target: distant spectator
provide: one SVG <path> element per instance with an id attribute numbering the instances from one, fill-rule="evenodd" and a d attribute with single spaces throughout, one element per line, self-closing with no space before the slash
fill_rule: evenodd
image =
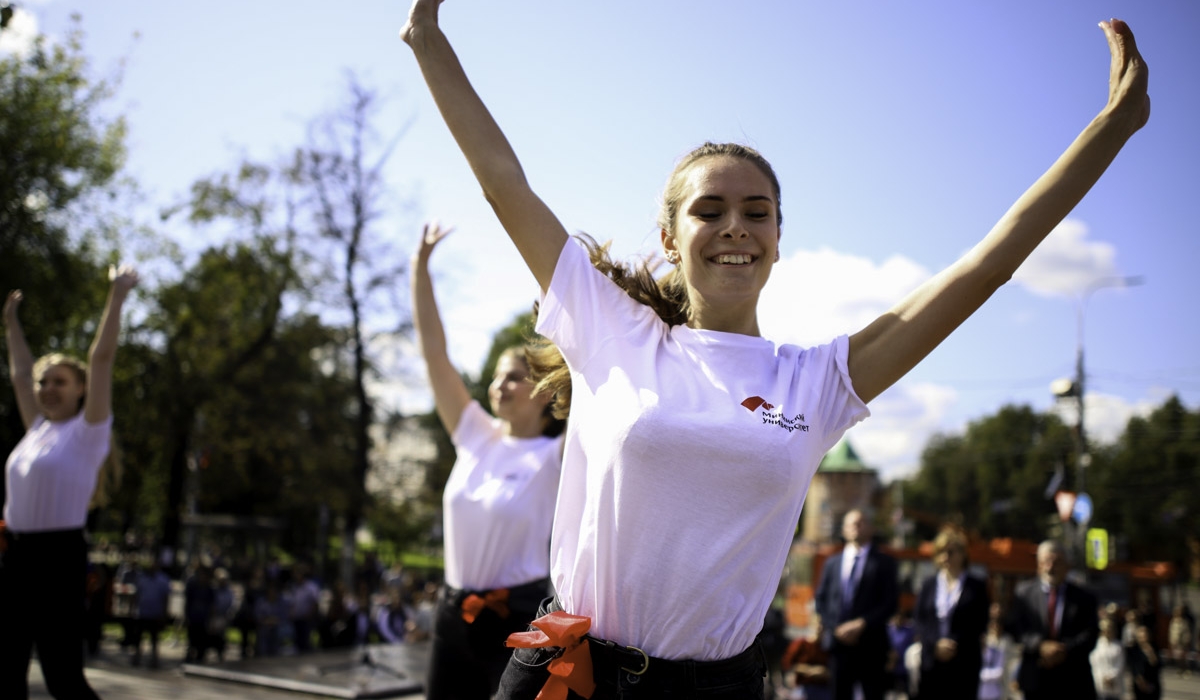
<path id="1" fill-rule="evenodd" d="M 247 659 L 255 648 L 255 640 L 257 627 L 256 616 L 257 603 L 264 594 L 264 575 L 262 569 L 256 568 L 250 574 L 249 580 L 244 582 L 241 599 L 234 617 L 232 624 L 239 632 L 240 638 L 240 659 Z"/>
<path id="2" fill-rule="evenodd" d="M 915 630 L 912 623 L 911 615 L 904 611 L 900 611 L 888 622 L 888 632 L 890 647 L 888 658 L 888 666 L 892 680 L 888 695 L 894 697 L 906 697 L 909 693 L 909 674 L 904 661 L 905 653 L 915 640 Z"/>
<path id="3" fill-rule="evenodd" d="M 405 642 L 407 629 L 407 622 L 410 615 L 404 603 L 401 587 L 391 586 L 388 591 L 388 602 L 386 606 L 381 606 L 375 617 L 375 627 L 383 642 L 393 644 L 399 644 Z"/>
<path id="4" fill-rule="evenodd" d="M 1098 700 L 1122 700 L 1126 681 L 1126 660 L 1127 652 L 1117 637 L 1115 624 L 1112 619 L 1106 617 L 1099 622 L 1100 635 L 1095 646 L 1090 655 L 1090 661 Z"/>
<path id="5" fill-rule="evenodd" d="M 290 619 L 293 632 L 295 649 L 298 654 L 310 651 L 312 647 L 312 634 L 316 629 L 319 618 L 320 588 L 315 580 L 311 579 L 309 565 L 298 562 L 293 568 L 293 579 L 291 589 L 291 602 Z"/>
<path id="6" fill-rule="evenodd" d="M 1171 661 L 1177 668 L 1181 676 L 1188 672 L 1188 663 L 1193 641 L 1193 632 L 1191 616 L 1186 603 L 1181 602 L 1174 607 L 1172 615 L 1168 625 L 1168 642 Z"/>
<path id="7" fill-rule="evenodd" d="M 168 617 L 168 607 L 170 595 L 170 580 L 157 561 L 151 561 L 148 568 L 139 571 L 136 577 L 137 605 L 135 622 L 136 630 L 133 641 L 134 651 L 132 661 L 133 666 L 140 665 L 142 657 L 142 647 L 141 643 L 143 636 L 149 636 L 151 654 L 149 664 L 151 668 L 157 668 L 159 664 L 158 641 Z"/>
<path id="8" fill-rule="evenodd" d="M 281 651 L 283 626 L 289 612 L 281 593 L 280 584 L 275 580 L 269 580 L 266 585 L 264 595 L 259 598 L 255 608 L 256 630 L 256 656 L 269 657 L 278 655 Z"/>
<path id="9" fill-rule="evenodd" d="M 187 661 L 203 663 L 210 645 L 209 620 L 213 609 L 214 597 L 211 569 L 205 565 L 198 565 L 185 584 L 185 600 L 184 617 L 187 631 L 188 645 L 186 656 Z"/>
<path id="10" fill-rule="evenodd" d="M 1161 675 L 1162 659 L 1151 638 L 1149 628 L 1143 624 L 1135 629 L 1135 644 L 1130 655 L 1129 672 L 1132 679 L 1133 692 L 1135 700 L 1158 700 L 1162 698 Z"/>
<path id="11" fill-rule="evenodd" d="M 965 533 L 958 526 L 946 526 L 936 537 L 933 544 L 933 559 L 938 571 L 923 583 L 918 596 L 914 615 L 917 637 L 922 642 L 921 675 L 918 694 L 923 698 L 977 698 L 982 660 L 981 642 L 987 630 L 990 603 L 986 582 L 968 574 L 967 541 Z"/>
<path id="12" fill-rule="evenodd" d="M 994 613 L 990 617 L 982 648 L 982 661 L 978 696 L 978 700 L 1003 700 L 1007 698 L 1011 680 L 1009 671 L 1011 662 L 1016 652 L 1012 641 L 1003 629 L 1003 622 L 998 612 L 999 604 L 993 604 Z"/>
<path id="13" fill-rule="evenodd" d="M 215 650 L 219 662 L 224 661 L 225 652 L 227 644 L 227 631 L 235 613 L 234 604 L 234 594 L 230 584 L 228 572 L 223 568 L 217 568 L 214 573 L 214 588 L 213 607 L 209 618 L 208 629 L 210 637 L 209 641 L 211 648 Z"/>
<path id="14" fill-rule="evenodd" d="M 819 618 L 814 621 L 811 634 L 799 637 L 791 641 L 782 657 L 781 662 L 786 684 L 791 687 L 789 700 L 829 700 L 833 697 L 830 685 L 829 656 L 820 643 L 823 629 Z"/>

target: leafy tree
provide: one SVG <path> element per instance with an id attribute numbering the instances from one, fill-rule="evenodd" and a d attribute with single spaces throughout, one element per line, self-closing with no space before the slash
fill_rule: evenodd
<path id="1" fill-rule="evenodd" d="M 1130 559 L 1172 561 L 1185 570 L 1190 556 L 1186 540 L 1200 531 L 1200 416 L 1200 411 L 1189 411 L 1176 396 L 1172 396 L 1148 416 L 1132 418 L 1117 443 L 1099 454 L 1088 475 L 1095 475 L 1089 483 L 1096 506 L 1093 523 L 1127 540 Z"/>
<path id="2" fill-rule="evenodd" d="M 965 527 L 985 537 L 1016 537 L 1036 540 L 1044 536 L 1046 520 L 1054 511 L 1052 502 L 1045 498 L 1044 491 L 1059 465 L 1073 463 L 1073 445 L 1069 429 L 1053 414 L 1036 414 L 1029 406 L 1005 406 L 995 415 L 971 423 L 963 436 L 935 436 L 923 451 L 920 469 L 906 489 L 906 500 L 917 511 L 940 514 L 946 519 L 956 519 Z M 934 527 L 926 522 L 917 534 L 931 538 Z"/>
<path id="3" fill-rule="evenodd" d="M 106 267 L 116 258 L 110 232 L 123 223 L 118 208 L 120 199 L 129 193 L 133 185 L 119 176 L 124 159 L 125 121 L 105 116 L 102 109 L 114 89 L 110 82 L 94 78 L 82 49 L 82 34 L 77 26 L 59 43 L 51 46 L 41 37 L 27 56 L 0 55 L 0 252 L 0 294 L 17 287 L 25 291 L 26 300 L 22 307 L 26 335 L 34 352 L 65 351 L 83 357 L 97 324 L 107 288 Z M 0 453 L 9 452 L 24 432 L 11 390 L 0 391 Z M 8 385 L 7 363 L 0 363 L 0 385 Z"/>

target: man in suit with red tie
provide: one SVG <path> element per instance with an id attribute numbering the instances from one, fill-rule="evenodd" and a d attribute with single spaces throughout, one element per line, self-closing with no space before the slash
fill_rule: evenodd
<path id="1" fill-rule="evenodd" d="M 830 677 L 835 700 L 851 700 L 856 685 L 861 687 L 863 700 L 882 700 L 889 681 L 886 666 L 889 647 L 886 622 L 895 614 L 898 603 L 897 565 L 894 559 L 878 550 L 871 542 L 872 527 L 860 510 L 852 510 L 844 516 L 842 530 L 846 545 L 842 552 L 826 560 L 815 596 L 815 608 L 823 623 L 822 647 L 830 653 Z"/>
<path id="2" fill-rule="evenodd" d="M 1091 700 L 1096 698 L 1089 657 L 1098 637 L 1098 612 L 1096 598 L 1084 589 L 1065 580 L 1068 567 L 1066 551 L 1061 543 L 1048 540 L 1040 544 L 1037 553 L 1038 579 L 1019 584 L 1015 592 L 1009 617 L 1009 630 L 1015 640 L 1023 645 L 1022 659 L 1018 675 L 1018 682 L 1026 700 L 1077 698 Z"/>

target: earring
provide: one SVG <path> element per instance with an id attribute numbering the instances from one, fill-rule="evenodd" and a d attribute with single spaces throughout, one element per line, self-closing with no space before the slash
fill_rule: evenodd
<path id="1" fill-rule="evenodd" d="M 781 255 L 779 250 L 778 247 L 775 253 L 774 262 L 780 262 L 781 258 Z"/>
<path id="2" fill-rule="evenodd" d="M 678 264 L 680 261 L 679 255 L 676 251 L 670 250 L 664 253 L 666 260 L 671 264 Z"/>

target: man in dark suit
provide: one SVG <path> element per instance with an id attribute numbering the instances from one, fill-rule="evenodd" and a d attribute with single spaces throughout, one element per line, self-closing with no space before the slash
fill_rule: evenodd
<path id="1" fill-rule="evenodd" d="M 1046 541 L 1039 545 L 1037 553 L 1038 579 L 1020 584 L 1015 592 L 1009 617 L 1009 630 L 1015 640 L 1023 645 L 1022 659 L 1018 675 L 1018 682 L 1026 700 L 1076 698 L 1091 700 L 1096 698 L 1089 657 L 1098 637 L 1098 609 L 1095 597 L 1084 589 L 1066 581 L 1068 566 L 1066 552 L 1060 542 Z"/>
<path id="2" fill-rule="evenodd" d="M 847 544 L 842 552 L 826 560 L 815 597 L 815 607 L 824 627 L 821 639 L 822 648 L 830 653 L 830 677 L 835 700 L 849 700 L 854 697 L 854 686 L 861 686 L 864 700 L 882 700 L 888 685 L 886 666 L 889 647 L 887 624 L 896 611 L 898 603 L 897 565 L 894 559 L 878 550 L 871 542 L 872 528 L 860 510 L 851 510 L 843 518 L 843 536 Z"/>

